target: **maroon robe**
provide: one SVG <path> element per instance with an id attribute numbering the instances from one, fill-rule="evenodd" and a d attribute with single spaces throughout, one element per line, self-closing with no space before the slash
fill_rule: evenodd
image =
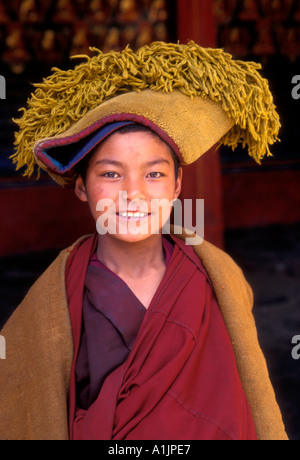
<path id="1" fill-rule="evenodd" d="M 76 368 L 82 335 L 82 310 L 86 272 L 96 245 L 96 238 L 91 238 L 83 243 L 70 257 L 67 273 L 67 290 L 75 350 L 70 389 L 70 439 L 126 440 L 173 440 L 196 439 L 222 440 L 257 439 L 248 403 L 241 384 L 231 343 L 211 285 L 206 272 L 192 248 L 177 238 L 172 236 L 175 243 L 174 250 L 163 279 L 142 319 L 137 335 L 125 360 L 109 373 L 101 383 L 99 393 L 86 409 L 78 406 L 78 386 L 76 382 Z M 120 300 L 126 309 L 126 298 Z"/>
<path id="2" fill-rule="evenodd" d="M 81 341 L 75 368 L 77 406 L 86 410 L 95 401 L 106 377 L 115 369 L 127 359 L 131 351 L 145 314 L 147 310 L 123 280 L 99 261 L 95 252 L 90 262 L 86 273 L 83 306 L 83 315 Z M 163 237 L 163 247 L 167 266 L 172 255 L 173 245 Z"/>

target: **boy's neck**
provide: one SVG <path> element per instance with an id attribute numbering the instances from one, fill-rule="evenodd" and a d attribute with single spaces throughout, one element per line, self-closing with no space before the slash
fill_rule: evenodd
<path id="1" fill-rule="evenodd" d="M 156 270 L 160 271 L 166 266 L 162 242 L 162 234 L 155 234 L 143 241 L 131 243 L 112 238 L 108 235 L 98 235 L 98 239 L 97 256 L 102 263 L 115 273 L 120 276 L 132 278 L 140 278 L 144 276 L 149 276 L 150 273 Z"/>

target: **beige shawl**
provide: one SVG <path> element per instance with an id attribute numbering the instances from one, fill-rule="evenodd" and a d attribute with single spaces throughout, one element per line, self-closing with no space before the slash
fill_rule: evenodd
<path id="1" fill-rule="evenodd" d="M 68 440 L 68 391 L 73 352 L 72 334 L 69 317 L 65 285 L 65 266 L 72 247 L 62 252 L 32 287 L 23 301 L 8 321 L 0 334 L 6 339 L 6 359 L 0 360 L 0 439 L 17 440 Z M 258 342 L 256 328 L 252 314 L 252 292 L 240 269 L 227 254 L 207 242 L 193 247 L 200 258 L 210 277 L 233 345 L 240 377 L 251 408 L 259 440 L 282 440 L 287 439 L 282 418 L 269 377 L 266 363 Z"/>

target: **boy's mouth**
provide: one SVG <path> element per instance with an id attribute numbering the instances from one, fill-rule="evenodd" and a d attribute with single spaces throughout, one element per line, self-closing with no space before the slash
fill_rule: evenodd
<path id="1" fill-rule="evenodd" d="M 148 217 L 152 214 L 150 213 L 143 212 L 137 211 L 121 211 L 116 214 L 120 217 L 127 219 L 140 219 Z"/>

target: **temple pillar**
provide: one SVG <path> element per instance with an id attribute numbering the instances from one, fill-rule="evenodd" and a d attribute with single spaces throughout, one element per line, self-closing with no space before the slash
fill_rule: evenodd
<path id="1" fill-rule="evenodd" d="M 204 238 L 209 241 L 218 246 L 223 248 L 223 235 L 224 231 L 222 197 L 222 190 L 220 158 L 217 149 L 213 148 L 193 164 L 184 167 L 184 174 L 183 187 L 181 195 L 181 199 L 204 199 L 205 211 L 204 217 L 205 217 L 204 227 L 205 231 Z M 198 45 L 206 47 L 214 47 L 216 42 L 215 37 L 214 17 L 213 8 L 213 0 L 177 0 L 177 38 L 181 43 L 185 43 L 189 40 L 195 41 Z"/>

